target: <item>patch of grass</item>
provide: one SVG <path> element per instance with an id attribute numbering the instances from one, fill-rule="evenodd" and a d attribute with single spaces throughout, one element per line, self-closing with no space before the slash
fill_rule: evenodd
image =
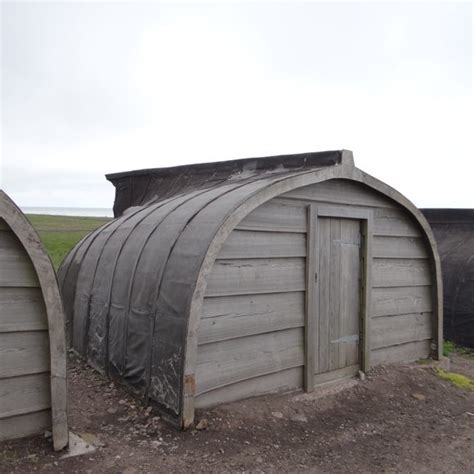
<path id="1" fill-rule="evenodd" d="M 58 269 L 63 259 L 76 244 L 86 235 L 100 226 L 110 221 L 110 218 L 65 216 L 35 215 L 29 214 L 28 218 L 38 233 L 46 249 L 50 256 L 56 270 Z"/>
<path id="2" fill-rule="evenodd" d="M 26 214 L 29 220 L 37 231 L 50 231 L 57 232 L 62 230 L 67 232 L 72 231 L 90 231 L 111 220 L 111 218 L 103 217 L 66 216 L 46 215 Z"/>
<path id="3" fill-rule="evenodd" d="M 445 357 L 449 356 L 450 353 L 455 352 L 456 352 L 456 345 L 451 341 L 447 341 L 447 340 L 443 342 L 443 354 Z"/>
<path id="4" fill-rule="evenodd" d="M 450 341 L 444 341 L 443 346 L 443 355 L 446 357 L 450 355 L 448 354 L 455 353 L 459 354 L 467 358 L 474 360 L 474 352 L 472 349 L 465 347 L 457 345 L 454 342 Z"/>
<path id="5" fill-rule="evenodd" d="M 474 391 L 474 381 L 467 377 L 461 374 L 453 372 L 446 371 L 445 369 L 439 368 L 434 368 L 435 371 L 439 377 L 450 382 L 459 388 L 466 389 Z"/>

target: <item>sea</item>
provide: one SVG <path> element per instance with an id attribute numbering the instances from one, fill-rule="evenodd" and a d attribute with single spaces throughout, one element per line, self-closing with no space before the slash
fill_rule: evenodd
<path id="1" fill-rule="evenodd" d="M 71 216 L 79 216 L 102 217 L 113 217 L 113 212 L 111 208 L 90 208 L 68 207 L 27 207 L 25 206 L 20 209 L 26 214 L 44 214 L 48 215 Z"/>

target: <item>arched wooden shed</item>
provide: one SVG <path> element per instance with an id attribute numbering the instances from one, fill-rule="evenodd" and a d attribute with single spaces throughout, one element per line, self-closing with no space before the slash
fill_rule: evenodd
<path id="1" fill-rule="evenodd" d="M 432 227 L 438 246 L 443 274 L 444 302 L 444 332 L 445 338 L 463 346 L 474 348 L 474 209 L 421 209 L 425 216 Z"/>
<path id="2" fill-rule="evenodd" d="M 19 208 L 0 189 L 0 441 L 22 437 L 52 430 L 54 447 L 58 451 L 68 445 L 68 430 L 66 408 L 66 364 L 64 315 L 55 272 L 37 234 Z"/>
<path id="3" fill-rule="evenodd" d="M 59 272 L 73 347 L 93 366 L 126 384 L 133 392 L 161 410 L 173 422 L 185 428 L 193 422 L 194 409 L 265 393 L 303 388 L 309 392 L 318 384 L 364 371 L 374 365 L 440 355 L 442 310 L 439 300 L 441 285 L 439 262 L 431 230 L 420 212 L 398 192 L 354 167 L 352 155 L 349 151 L 331 151 L 119 173 L 107 176 L 117 189 L 115 208 L 117 218 L 86 237 L 68 256 Z"/>

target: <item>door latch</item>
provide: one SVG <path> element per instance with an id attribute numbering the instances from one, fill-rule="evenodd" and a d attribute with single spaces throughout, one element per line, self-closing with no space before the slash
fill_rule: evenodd
<path id="1" fill-rule="evenodd" d="M 318 274 L 316 271 L 314 276 L 315 280 L 315 283 L 317 283 L 318 279 Z"/>

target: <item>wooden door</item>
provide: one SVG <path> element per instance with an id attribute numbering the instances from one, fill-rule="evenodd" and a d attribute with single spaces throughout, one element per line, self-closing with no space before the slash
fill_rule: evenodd
<path id="1" fill-rule="evenodd" d="M 310 341 L 315 345 L 312 349 L 313 386 L 336 379 L 356 374 L 360 368 L 360 351 L 359 347 L 360 331 L 361 279 L 361 220 L 327 216 L 319 216 L 315 221 L 316 226 L 314 278 L 313 280 L 315 297 L 308 316 L 312 319 Z"/>

